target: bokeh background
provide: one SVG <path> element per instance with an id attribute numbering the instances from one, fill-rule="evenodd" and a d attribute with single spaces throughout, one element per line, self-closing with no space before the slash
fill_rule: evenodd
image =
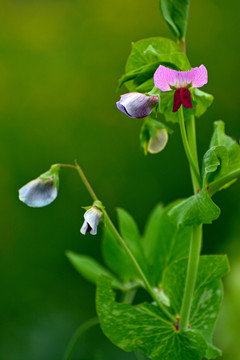
<path id="1" fill-rule="evenodd" d="M 191 186 L 188 168 L 176 126 L 166 149 L 159 155 L 144 157 L 139 146 L 139 132 L 141 120 L 128 118 L 116 110 L 115 103 L 119 97 L 116 87 L 130 49 L 131 42 L 150 36 L 172 36 L 159 12 L 157 0 L 87 0 L 0 0 L 0 187 L 1 191 L 0 222 L 1 235 L 0 258 L 1 293 L 0 298 L 0 360 L 61 360 L 68 341 L 79 324 L 95 314 L 94 297 L 96 288 L 79 276 L 66 259 L 64 252 L 69 249 L 101 259 L 100 248 L 100 237 L 80 236 L 79 229 L 82 223 L 83 205 L 89 205 L 90 199 L 79 178 L 71 169 L 62 169 L 59 197 L 51 206 L 40 209 L 32 209 L 19 202 L 17 194 L 18 188 L 48 169 L 52 163 L 60 162 L 71 163 L 77 159 L 85 171 L 97 194 L 104 202 L 115 221 L 115 207 L 120 206 L 128 210 L 135 218 L 141 230 L 151 209 L 160 201 L 166 204 L 177 198 L 191 195 Z M 239 1 L 211 0 L 194 0 L 191 5 L 187 38 L 187 50 L 192 66 L 205 64 L 209 72 L 209 84 L 203 89 L 214 94 L 216 100 L 208 112 L 197 121 L 199 152 L 201 156 L 208 147 L 214 120 L 221 119 L 226 121 L 227 133 L 238 139 L 240 134 L 239 95 L 240 73 L 239 69 L 240 43 Z M 204 253 L 228 253 L 232 267 L 231 275 L 225 278 L 225 300 L 215 336 L 215 343 L 224 350 L 223 360 L 235 360 L 240 358 L 239 340 L 240 294 L 240 182 L 215 196 L 215 200 L 222 210 L 222 215 L 213 225 L 204 227 Z M 92 360 L 133 359 L 132 355 L 123 353 L 108 342 L 97 328 L 82 338 L 73 356 L 73 360 Z"/>

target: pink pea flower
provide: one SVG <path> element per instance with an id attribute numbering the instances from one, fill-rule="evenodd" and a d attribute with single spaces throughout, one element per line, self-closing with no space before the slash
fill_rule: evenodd
<path id="1" fill-rule="evenodd" d="M 153 107 L 155 107 L 158 102 L 158 96 L 148 96 L 144 94 L 135 92 L 131 92 L 133 93 L 128 93 L 121 96 L 120 100 L 116 103 L 118 109 L 128 116 L 134 118 L 143 118 L 149 115 L 152 111 Z"/>
<path id="2" fill-rule="evenodd" d="M 189 71 L 178 71 L 168 68 L 164 66 L 160 65 L 157 69 L 154 75 L 154 85 L 162 91 L 164 92 L 167 91 L 175 90 L 174 96 L 173 107 L 173 112 L 176 112 L 182 104 L 186 108 L 193 108 L 190 91 L 189 92 L 189 88 L 198 88 L 204 86 L 208 81 L 208 76 L 207 71 L 204 65 L 197 67 L 193 68 Z"/>

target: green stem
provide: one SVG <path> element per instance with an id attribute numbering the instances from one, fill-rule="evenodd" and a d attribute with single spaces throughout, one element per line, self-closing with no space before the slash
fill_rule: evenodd
<path id="1" fill-rule="evenodd" d="M 201 248 L 202 230 L 202 225 L 198 226 L 193 226 L 189 257 L 187 273 L 185 286 L 183 299 L 181 311 L 180 316 L 180 328 L 186 329 L 189 324 L 189 320 L 191 309 L 192 302 L 194 291 L 197 275 L 199 261 L 199 257 Z"/>
<path id="2" fill-rule="evenodd" d="M 199 189 L 201 186 L 201 180 L 198 168 L 198 164 L 197 166 L 192 155 L 191 150 L 189 145 L 185 127 L 185 123 L 184 119 L 183 110 L 182 106 L 181 106 L 178 111 L 179 121 L 181 134 L 184 148 L 185 152 L 191 168 L 195 176 L 196 180 L 196 184 Z"/>
<path id="3" fill-rule="evenodd" d="M 87 321 L 79 327 L 73 335 L 67 347 L 66 351 L 64 355 L 63 360 L 68 360 L 70 359 L 74 349 L 80 338 L 84 333 L 92 327 L 100 323 L 97 317 L 96 317 Z"/>
<path id="4" fill-rule="evenodd" d="M 196 138 L 195 118 L 193 115 L 192 115 L 188 121 L 186 121 L 186 127 L 188 139 L 189 146 L 190 150 L 192 153 L 193 160 L 195 164 L 198 174 L 200 174 L 198 159 L 197 149 Z M 194 193 L 196 194 L 199 189 L 198 186 L 198 179 L 192 169 L 193 168 L 190 168 L 191 172 L 192 181 Z"/>
<path id="5" fill-rule="evenodd" d="M 122 302 L 124 302 L 128 304 L 132 304 L 133 301 L 136 295 L 137 291 L 137 289 L 135 288 L 133 289 L 132 289 L 122 294 Z"/>
<path id="6" fill-rule="evenodd" d="M 94 201 L 97 201 L 98 199 L 96 195 L 88 181 L 84 173 L 81 168 L 78 164 L 79 163 L 75 162 L 75 167 L 78 173 L 84 184 L 90 195 Z"/>
<path id="7" fill-rule="evenodd" d="M 157 304 L 168 318 L 175 323 L 176 319 L 175 318 L 165 307 L 159 300 L 153 289 L 147 279 L 145 275 L 133 254 L 121 236 L 112 222 L 106 210 L 104 208 L 102 211 L 104 215 L 104 218 L 106 223 L 109 227 L 112 233 L 124 249 L 126 253 L 132 262 L 144 284 L 146 289 Z M 66 167 L 72 167 L 76 169 L 86 188 L 94 201 L 97 201 L 98 199 L 87 179 L 84 173 L 76 161 L 75 166 L 70 165 Z M 58 166 L 64 166 L 64 164 L 60 165 Z"/>
<path id="8" fill-rule="evenodd" d="M 185 287 L 183 297 L 182 305 L 180 315 L 180 328 L 186 329 L 188 327 L 189 323 L 190 316 L 193 297 L 197 276 L 200 253 L 201 249 L 202 237 L 202 225 L 198 226 L 193 226 L 188 264 Z M 179 119 L 181 131 L 182 139 L 185 151 L 190 164 L 190 168 L 194 193 L 196 194 L 200 187 L 201 181 L 198 161 L 196 140 L 195 119 L 193 115 L 186 123 L 188 136 L 188 138 L 186 133 L 185 126 L 184 118 L 182 109 L 179 115 Z M 192 161 L 195 167 L 191 166 Z"/>

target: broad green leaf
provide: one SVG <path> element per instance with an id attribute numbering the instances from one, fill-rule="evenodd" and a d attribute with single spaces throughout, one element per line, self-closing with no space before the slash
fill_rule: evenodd
<path id="1" fill-rule="evenodd" d="M 153 75 L 159 65 L 163 65 L 178 70 L 190 70 L 191 68 L 188 60 L 185 54 L 180 51 L 179 47 L 176 43 L 169 39 L 158 37 L 154 37 L 152 38 L 144 39 L 132 44 L 132 49 L 126 64 L 126 73 L 120 80 L 120 86 L 122 86 L 125 82 L 129 91 L 148 92 L 153 88 Z"/>
<path id="2" fill-rule="evenodd" d="M 211 224 L 213 220 L 216 220 L 220 215 L 220 210 L 218 206 L 212 201 L 205 187 L 204 187 L 199 194 L 191 196 L 177 205 L 171 210 L 170 209 L 169 215 L 173 222 L 179 225 L 188 226 L 204 224 Z"/>
<path id="3" fill-rule="evenodd" d="M 215 348 L 211 343 L 213 333 L 219 310 L 221 305 L 223 294 L 220 278 L 228 273 L 229 269 L 229 264 L 226 256 L 222 255 L 216 256 L 201 256 L 199 266 L 193 301 L 190 318 L 190 327 L 193 329 L 197 329 L 203 336 L 209 345 L 209 347 L 205 356 L 210 359 L 219 355 L 219 350 Z M 185 283 L 187 269 L 188 259 L 182 259 L 170 265 L 164 274 L 163 285 L 164 290 L 170 300 L 171 307 L 176 315 L 180 313 Z"/>
<path id="4" fill-rule="evenodd" d="M 104 259 L 106 263 L 113 271 L 119 275 L 124 282 L 128 282 L 135 281 L 141 284 L 141 280 L 139 279 L 139 275 L 131 261 L 125 251 L 114 236 L 108 227 L 106 226 L 104 235 L 103 244 L 103 253 Z M 120 232 L 121 235 L 143 270 L 147 273 L 147 268 L 146 261 L 143 254 L 143 250 L 141 245 L 140 236 L 137 226 L 134 220 L 125 210 L 121 209 L 117 209 Z"/>
<path id="5" fill-rule="evenodd" d="M 221 163 L 219 159 L 219 156 L 226 161 L 226 149 L 222 146 L 210 148 L 204 156 L 203 163 L 203 168 L 202 172 L 203 176 L 203 185 L 201 191 L 197 194 L 190 197 L 183 201 L 172 209 L 169 213 L 170 218 L 179 225 L 191 225 L 210 224 L 220 216 L 220 210 L 218 206 L 214 203 L 209 195 L 208 186 L 208 178 L 217 171 Z"/>
<path id="6" fill-rule="evenodd" d="M 145 258 L 146 256 L 152 275 L 152 281 L 155 286 L 159 286 L 162 279 L 163 271 L 169 264 L 178 259 L 188 256 L 191 236 L 191 229 L 188 227 L 183 227 L 179 228 L 170 218 L 168 215 L 169 211 L 176 205 L 176 201 L 163 209 L 161 205 L 157 205 L 151 214 L 145 228 L 142 243 L 144 250 Z"/>
<path id="7" fill-rule="evenodd" d="M 184 39 L 186 34 L 187 22 L 188 17 L 189 7 L 190 0 L 160 0 L 160 8 L 163 16 L 170 28 L 173 33 L 178 40 Z"/>
<path id="8" fill-rule="evenodd" d="M 208 177 L 207 181 L 209 188 L 211 194 L 217 191 L 227 187 L 233 183 L 240 175 L 240 147 L 238 142 L 237 142 L 229 136 L 225 134 L 225 125 L 223 121 L 216 121 L 214 124 L 214 132 L 211 141 L 211 147 L 209 151 L 214 151 L 214 149 L 221 147 L 226 148 L 225 152 L 220 153 L 219 151 L 216 155 L 218 157 L 219 165 L 218 171 L 215 172 Z"/>
<path id="9" fill-rule="evenodd" d="M 218 218 L 220 214 L 220 210 L 212 200 L 211 197 L 215 192 L 231 185 L 240 175 L 240 147 L 238 143 L 230 137 L 225 134 L 225 124 L 221 121 L 215 122 L 215 127 L 210 146 L 210 149 L 205 154 L 203 160 L 203 168 L 202 172 L 203 184 L 201 191 L 197 194 L 185 200 L 170 211 L 169 215 L 180 225 L 191 225 L 204 223 L 209 224 L 214 220 Z"/>
<path id="10" fill-rule="evenodd" d="M 123 303 L 119 303 L 115 301 L 115 295 L 111 288 L 111 281 L 108 277 L 101 276 L 98 281 L 97 296 L 97 311 L 102 329 L 106 336 L 117 346 L 126 351 L 142 350 L 150 359 L 157 360 L 201 360 L 205 354 L 207 349 L 207 345 L 203 337 L 198 330 L 192 329 L 177 331 L 173 325 L 167 320 L 165 316 L 159 308 L 151 304 L 145 303 L 134 306 Z"/>
<path id="11" fill-rule="evenodd" d="M 69 260 L 78 272 L 85 278 L 89 281 L 95 284 L 97 283 L 98 277 L 102 274 L 107 276 L 111 278 L 113 287 L 117 289 L 121 289 L 124 287 L 123 286 L 117 278 L 108 270 L 100 264 L 95 260 L 85 255 L 81 255 L 73 252 L 71 251 L 67 251 L 66 254 Z"/>

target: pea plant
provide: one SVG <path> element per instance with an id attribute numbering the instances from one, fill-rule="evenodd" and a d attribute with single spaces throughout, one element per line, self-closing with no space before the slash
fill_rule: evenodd
<path id="1" fill-rule="evenodd" d="M 124 209 L 117 209 L 118 227 L 113 224 L 101 198 L 98 198 L 78 163 L 72 164 L 55 164 L 46 172 L 19 189 L 19 199 L 30 207 L 43 207 L 54 201 L 58 194 L 59 180 L 59 172 L 62 167 L 71 168 L 77 171 L 92 200 L 89 206 L 85 208 L 81 233 L 95 235 L 99 226 L 103 227 L 102 253 L 105 264 L 101 264 L 88 256 L 74 253 L 69 251 L 66 256 L 81 275 L 97 286 L 96 301 L 97 317 L 83 324 L 74 335 L 66 351 L 64 359 L 69 359 L 81 334 L 92 326 L 100 324 L 102 331 L 111 342 L 124 351 L 134 353 L 137 358 L 147 358 L 155 360 L 190 360 L 213 359 L 221 355 L 221 351 L 212 344 L 213 332 L 223 298 L 223 289 L 221 278 L 230 271 L 226 255 L 201 255 L 202 235 L 203 224 L 210 224 L 220 216 L 220 209 L 212 199 L 215 193 L 230 186 L 240 175 L 240 145 L 225 133 L 224 121 L 215 121 L 209 148 L 204 155 L 200 166 L 198 161 L 195 119 L 201 117 L 214 100 L 212 95 L 200 90 L 208 81 L 208 72 L 204 65 L 192 68 L 186 54 L 186 34 L 189 5 L 190 0 L 160 0 L 161 12 L 176 40 L 160 37 L 147 38 L 133 43 L 131 51 L 126 63 L 125 72 L 119 80 L 119 88 L 125 85 L 129 92 L 122 95 L 116 107 L 128 117 L 141 119 L 140 142 L 144 154 L 158 154 L 164 149 L 172 132 L 171 123 L 178 123 L 183 146 L 189 166 L 193 190 L 193 195 L 183 200 L 177 200 L 165 207 L 158 203 L 147 220 L 144 232 L 140 234 L 134 219 Z M 135 296 L 140 287 L 148 294 L 149 301 L 137 303 Z"/>

